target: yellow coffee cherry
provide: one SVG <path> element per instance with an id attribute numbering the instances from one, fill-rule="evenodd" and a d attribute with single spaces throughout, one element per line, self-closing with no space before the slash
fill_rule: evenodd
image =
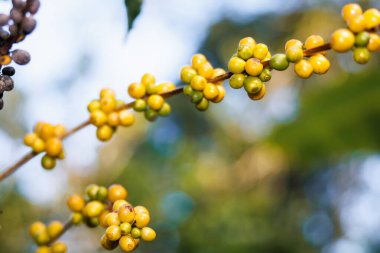
<path id="1" fill-rule="evenodd" d="M 211 100 L 217 97 L 219 92 L 218 88 L 216 87 L 217 86 L 211 83 L 207 83 L 207 84 L 204 90 L 203 89 L 203 94 L 206 99 Z"/>
<path id="2" fill-rule="evenodd" d="M 45 141 L 54 136 L 54 126 L 50 125 L 52 124 L 45 124 L 43 125 L 41 131 L 40 136 L 44 141 L 45 139 Z"/>
<path id="3" fill-rule="evenodd" d="M 52 253 L 63 253 L 67 252 L 67 247 L 65 243 L 61 242 L 55 242 L 51 247 L 51 249 Z"/>
<path id="4" fill-rule="evenodd" d="M 121 223 L 120 226 L 121 231 L 122 235 L 127 235 L 131 232 L 132 228 L 131 224 L 129 223 Z"/>
<path id="5" fill-rule="evenodd" d="M 131 205 L 130 203 L 123 199 L 118 199 L 120 200 L 116 200 L 113 204 L 112 209 L 114 211 L 118 211 L 121 206 L 126 205 Z"/>
<path id="6" fill-rule="evenodd" d="M 212 74 L 211 79 L 215 79 L 217 77 L 222 75 L 226 73 L 224 69 L 220 68 L 215 68 L 213 71 L 213 76 Z M 221 85 L 223 84 L 223 80 L 219 81 L 213 83 L 216 85 Z"/>
<path id="7" fill-rule="evenodd" d="M 96 111 L 96 110 L 100 110 L 100 101 L 98 100 L 93 100 L 88 104 L 87 109 L 90 113 Z"/>
<path id="8" fill-rule="evenodd" d="M 34 238 L 33 238 L 37 245 L 46 245 L 50 240 L 49 233 L 48 235 L 47 231 L 45 231 L 39 234 Z"/>
<path id="9" fill-rule="evenodd" d="M 324 40 L 321 36 L 317 35 L 312 35 L 308 37 L 305 42 L 305 49 L 307 50 L 318 47 L 324 45 Z"/>
<path id="10" fill-rule="evenodd" d="M 258 59 L 254 58 L 248 59 L 245 65 L 245 69 L 248 74 L 252 76 L 259 76 L 263 70 L 263 66 Z"/>
<path id="11" fill-rule="evenodd" d="M 139 228 L 141 228 L 145 227 L 149 224 L 150 220 L 150 215 L 147 213 L 136 213 L 135 218 L 135 226 Z"/>
<path id="12" fill-rule="evenodd" d="M 258 100 L 262 99 L 265 95 L 266 91 L 266 85 L 263 84 L 263 85 L 258 93 L 252 94 L 250 94 L 248 93 L 249 98 L 253 100 Z"/>
<path id="13" fill-rule="evenodd" d="M 100 214 L 98 220 L 99 218 L 99 223 L 101 226 L 106 228 L 107 227 L 108 227 L 106 216 L 107 218 L 107 216 L 110 212 L 106 209 L 104 209 Z"/>
<path id="14" fill-rule="evenodd" d="M 149 212 L 147 208 L 143 206 L 135 206 L 134 209 L 134 211 L 136 214 L 141 213 L 145 213 L 149 215 Z"/>
<path id="15" fill-rule="evenodd" d="M 10 64 L 12 60 L 10 56 L 8 55 L 2 55 L 4 56 L 0 56 L 0 65 L 8 65 Z"/>
<path id="16" fill-rule="evenodd" d="M 109 97 L 105 97 L 100 100 L 101 108 L 101 109 L 104 113 L 108 114 L 114 111 L 115 111 L 116 107 L 116 100 L 113 98 Z"/>
<path id="17" fill-rule="evenodd" d="M 55 126 L 54 127 L 54 136 L 60 138 L 66 133 L 66 129 L 64 125 L 63 124 L 59 124 Z"/>
<path id="18" fill-rule="evenodd" d="M 266 61 L 270 61 L 270 60 L 272 56 L 270 52 L 268 51 L 267 55 L 266 56 L 263 60 L 262 62 Z"/>
<path id="19" fill-rule="evenodd" d="M 175 84 L 171 82 L 165 82 L 161 83 L 156 86 L 156 90 L 158 94 L 162 94 L 173 90 L 176 88 Z"/>
<path id="20" fill-rule="evenodd" d="M 294 39 L 290 39 L 292 40 L 288 40 L 285 45 L 285 51 L 286 51 L 291 47 L 295 46 L 299 48 L 303 48 L 303 43 L 301 41 Z"/>
<path id="21" fill-rule="evenodd" d="M 112 202 L 112 203 L 118 200 L 125 199 L 127 198 L 128 194 L 127 190 L 121 185 L 119 184 L 113 184 L 108 188 L 108 192 L 107 196 L 108 200 Z"/>
<path id="22" fill-rule="evenodd" d="M 107 116 L 104 112 L 100 110 L 96 110 L 90 114 L 90 121 L 93 125 L 98 127 L 102 126 L 107 123 Z"/>
<path id="23" fill-rule="evenodd" d="M 374 8 L 371 8 L 364 12 L 363 15 L 365 20 L 365 24 L 367 29 L 371 29 L 376 27 L 380 25 L 380 11 Z"/>
<path id="24" fill-rule="evenodd" d="M 141 98 L 143 98 L 146 94 L 146 86 L 140 83 L 133 83 L 129 85 L 128 89 L 128 93 L 131 97 L 136 99 Z"/>
<path id="25" fill-rule="evenodd" d="M 122 250 L 126 252 L 130 252 L 134 250 L 136 246 L 135 240 L 129 235 L 125 235 L 127 236 L 122 236 L 119 241 L 119 245 Z"/>
<path id="26" fill-rule="evenodd" d="M 330 67 L 330 63 L 328 59 L 324 56 L 320 54 L 317 54 L 310 57 L 310 62 L 313 68 L 314 73 L 319 74 L 324 74 L 328 71 Z"/>
<path id="27" fill-rule="evenodd" d="M 313 71 L 313 67 L 311 63 L 307 60 L 303 59 L 296 63 L 295 62 L 294 69 L 295 73 L 300 77 L 305 79 L 309 78 L 312 75 Z"/>
<path id="28" fill-rule="evenodd" d="M 28 133 L 30 134 L 25 135 L 24 140 L 24 144 L 27 146 L 32 147 L 34 143 L 38 137 L 37 134 L 33 133 Z"/>
<path id="29" fill-rule="evenodd" d="M 181 70 L 180 77 L 181 81 L 185 83 L 190 83 L 193 77 L 195 77 L 197 75 L 197 71 L 193 68 L 190 66 L 184 66 Z"/>
<path id="30" fill-rule="evenodd" d="M 220 85 L 217 85 L 216 87 L 218 90 L 218 96 L 213 99 L 212 102 L 217 103 L 221 102 L 224 99 L 225 95 L 226 92 L 224 87 Z"/>
<path id="31" fill-rule="evenodd" d="M 130 111 L 126 110 L 121 110 L 123 111 L 118 112 L 118 116 L 120 125 L 126 127 L 133 125 L 135 121 L 135 116 Z"/>
<path id="32" fill-rule="evenodd" d="M 344 20 L 346 20 L 346 21 L 352 17 L 354 17 L 362 14 L 362 9 L 360 5 L 355 3 L 349 3 L 351 4 L 347 4 L 342 8 L 342 12 L 341 14 Z"/>
<path id="33" fill-rule="evenodd" d="M 150 95 L 147 101 L 148 106 L 152 109 L 157 111 L 161 109 L 164 103 L 165 102 L 163 97 L 161 95 L 153 94 L 155 95 Z"/>
<path id="34" fill-rule="evenodd" d="M 228 70 L 231 72 L 235 74 L 239 74 L 244 72 L 245 68 L 245 66 L 246 62 L 242 59 L 238 57 L 232 57 L 229 61 L 228 66 Z"/>
<path id="35" fill-rule="evenodd" d="M 198 75 L 194 77 L 193 77 L 190 84 L 191 88 L 198 91 L 203 91 L 207 83 L 207 80 L 203 77 L 199 75 Z"/>
<path id="36" fill-rule="evenodd" d="M 118 218 L 118 213 L 112 212 L 113 213 L 108 213 L 105 217 L 106 224 L 109 226 L 116 225 L 118 226 L 120 223 L 119 216 Z"/>
<path id="37" fill-rule="evenodd" d="M 63 160 L 65 157 L 65 152 L 63 151 L 58 155 L 57 159 Z"/>
<path id="38" fill-rule="evenodd" d="M 154 240 L 156 237 L 156 233 L 152 228 L 148 227 L 145 227 L 141 229 L 141 238 L 145 241 L 149 242 Z"/>
<path id="39" fill-rule="evenodd" d="M 304 56 L 302 47 L 294 46 L 290 46 L 286 51 L 286 55 L 289 62 L 297 62 L 303 58 L 303 56 Z"/>
<path id="40" fill-rule="evenodd" d="M 246 45 L 252 48 L 253 49 L 256 44 L 256 41 L 251 37 L 246 37 L 242 39 L 239 42 L 239 46 L 244 45 Z"/>
<path id="41" fill-rule="evenodd" d="M 67 205 L 69 209 L 73 212 L 81 212 L 85 205 L 85 201 L 82 196 L 81 196 L 77 194 L 73 194 L 68 198 L 67 203 Z"/>
<path id="42" fill-rule="evenodd" d="M 112 89 L 108 88 L 103 88 L 100 92 L 100 98 L 115 98 L 115 93 Z"/>
<path id="43" fill-rule="evenodd" d="M 55 238 L 63 231 L 64 225 L 59 221 L 51 221 L 47 227 L 47 232 L 50 238 Z"/>
<path id="44" fill-rule="evenodd" d="M 46 142 L 46 147 L 45 145 L 47 155 L 51 156 L 52 157 L 56 157 L 62 152 L 63 148 L 62 142 L 61 139 L 57 138 L 49 138 Z"/>
<path id="45" fill-rule="evenodd" d="M 104 248 L 108 250 L 112 250 L 116 248 L 118 245 L 119 244 L 118 241 L 110 241 L 105 234 L 103 236 L 102 234 L 101 240 L 101 244 Z"/>
<path id="46" fill-rule="evenodd" d="M 353 33 L 350 30 L 346 29 L 338 29 L 332 34 L 331 43 L 331 48 L 338 52 L 346 52 L 350 50 L 354 45 L 355 41 L 355 37 Z"/>
<path id="47" fill-rule="evenodd" d="M 202 54 L 195 54 L 192 58 L 192 67 L 197 70 L 204 65 L 207 61 L 206 57 Z"/>
<path id="48" fill-rule="evenodd" d="M 110 126 L 108 125 L 104 125 L 99 127 L 98 128 L 96 132 L 97 138 L 101 141 L 107 141 L 112 138 L 114 131 L 114 129 Z"/>
<path id="49" fill-rule="evenodd" d="M 347 21 L 347 25 L 350 30 L 355 33 L 358 33 L 365 30 L 366 28 L 366 23 L 365 19 L 363 15 L 357 15 L 359 16 L 354 16 L 348 19 Z"/>
<path id="50" fill-rule="evenodd" d="M 56 164 L 56 158 L 52 157 L 48 155 L 44 155 L 41 160 L 41 164 L 43 168 L 47 170 L 51 170 L 51 169 L 55 168 Z"/>
<path id="51" fill-rule="evenodd" d="M 38 135 L 42 134 L 41 133 L 42 128 L 45 123 L 40 121 L 39 122 L 38 121 L 34 127 L 34 131 L 33 129 L 34 133 L 36 133 Z"/>
<path id="52" fill-rule="evenodd" d="M 121 235 L 121 230 L 119 226 L 115 225 L 112 225 L 107 228 L 105 233 L 108 240 L 112 241 L 116 241 L 120 239 Z"/>
<path id="53" fill-rule="evenodd" d="M 100 214 L 104 209 L 104 204 L 99 201 L 89 201 L 91 202 L 87 203 L 83 210 L 83 214 L 87 217 L 93 218 L 94 217 L 98 217 Z"/>
<path id="54" fill-rule="evenodd" d="M 376 33 L 370 33 L 370 40 L 367 46 L 367 47 L 370 52 L 375 52 L 380 51 L 380 36 Z"/>
<path id="55" fill-rule="evenodd" d="M 141 83 L 146 86 L 153 85 L 155 84 L 155 78 L 152 74 L 148 73 L 146 73 L 142 76 L 141 81 Z"/>
<path id="56" fill-rule="evenodd" d="M 253 52 L 253 57 L 256 58 L 260 60 L 264 60 L 268 53 L 269 52 L 268 47 L 264 44 L 260 43 L 256 45 L 255 46 Z"/>
<path id="57" fill-rule="evenodd" d="M 78 212 L 74 212 L 73 214 L 72 212 L 71 219 L 71 223 L 75 225 L 79 225 L 82 221 L 83 220 L 83 216 L 82 214 Z"/>
<path id="58" fill-rule="evenodd" d="M 123 205 L 118 209 L 118 213 L 119 219 L 121 222 L 132 223 L 134 221 L 135 217 L 135 213 L 133 207 L 129 205 Z"/>
<path id="59" fill-rule="evenodd" d="M 34 141 L 32 148 L 33 148 L 33 152 L 36 153 L 40 153 L 44 151 L 45 149 L 45 143 L 42 139 L 38 138 Z"/>
<path id="60" fill-rule="evenodd" d="M 107 124 L 113 127 L 114 127 L 118 126 L 120 122 L 119 121 L 119 112 L 113 112 L 107 115 Z"/>
<path id="61" fill-rule="evenodd" d="M 29 227 L 29 235 L 33 238 L 34 238 L 39 234 L 47 231 L 46 225 L 43 223 L 39 221 L 32 223 Z"/>
<path id="62" fill-rule="evenodd" d="M 45 246 L 41 246 L 37 248 L 35 252 L 36 253 L 53 253 L 50 248 L 51 247 Z"/>
<path id="63" fill-rule="evenodd" d="M 207 79 L 211 78 L 213 74 L 213 66 L 208 62 L 207 62 L 202 65 L 198 67 L 198 74 L 202 76 Z"/>

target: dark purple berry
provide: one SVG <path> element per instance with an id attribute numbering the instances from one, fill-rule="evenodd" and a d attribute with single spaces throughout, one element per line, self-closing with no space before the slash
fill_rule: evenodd
<path id="1" fill-rule="evenodd" d="M 4 102 L 3 99 L 0 99 L 0 110 L 2 110 L 4 106 Z"/>
<path id="2" fill-rule="evenodd" d="M 6 67 L 5 66 L 2 70 L 2 73 L 3 75 L 12 76 L 15 74 L 15 69 L 13 67 L 9 66 Z"/>
<path id="3" fill-rule="evenodd" d="M 1 77 L 1 79 L 4 83 L 4 89 L 5 91 L 9 91 L 13 90 L 14 86 L 14 82 L 12 78 L 9 76 L 4 75 L 4 76 Z"/>
<path id="4" fill-rule="evenodd" d="M 0 12 L 0 26 L 4 26 L 8 24 L 9 18 L 9 16 L 4 14 L 1 14 Z"/>
<path id="5" fill-rule="evenodd" d="M 31 57 L 29 53 L 27 51 L 18 49 L 12 52 L 12 58 L 15 63 L 21 65 L 25 65 L 29 63 L 31 59 Z"/>
<path id="6" fill-rule="evenodd" d="M 17 9 L 13 8 L 10 13 L 10 18 L 16 23 L 20 23 L 23 19 L 23 15 L 21 11 Z"/>
<path id="7" fill-rule="evenodd" d="M 40 1 L 38 0 L 33 0 L 35 1 L 31 1 L 33 2 L 29 5 L 28 10 L 31 14 L 34 14 L 38 12 L 40 5 Z"/>
<path id="8" fill-rule="evenodd" d="M 36 25 L 36 20 L 31 17 L 25 17 L 22 22 L 22 28 L 25 34 L 29 34 L 30 33 L 35 29 Z"/>

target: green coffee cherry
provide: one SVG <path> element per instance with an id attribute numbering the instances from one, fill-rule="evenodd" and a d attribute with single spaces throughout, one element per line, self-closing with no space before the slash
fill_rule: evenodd
<path id="1" fill-rule="evenodd" d="M 239 89 L 243 87 L 244 83 L 245 75 L 243 74 L 233 74 L 230 79 L 229 82 L 230 86 L 235 89 Z"/>
<path id="2" fill-rule="evenodd" d="M 249 60 L 248 59 L 253 57 L 253 49 L 247 45 L 240 45 L 238 48 L 238 57 L 239 57 L 245 60 Z"/>
<path id="3" fill-rule="evenodd" d="M 135 103 L 134 104 L 133 109 L 138 112 L 141 112 L 146 110 L 146 101 L 143 99 L 136 99 Z"/>
<path id="4" fill-rule="evenodd" d="M 97 192 L 97 196 L 96 199 L 102 202 L 106 199 L 108 191 L 106 187 L 100 186 Z"/>
<path id="5" fill-rule="evenodd" d="M 269 82 L 267 81 L 271 80 L 272 74 L 269 68 L 264 68 L 262 72 L 259 77 L 262 82 Z"/>
<path id="6" fill-rule="evenodd" d="M 244 87 L 248 94 L 254 94 L 260 91 L 263 85 L 261 80 L 257 77 L 248 76 L 244 81 Z"/>
<path id="7" fill-rule="evenodd" d="M 158 113 L 156 111 L 149 108 L 149 109 L 146 110 L 144 115 L 147 120 L 152 122 L 156 120 L 158 116 Z"/>
<path id="8" fill-rule="evenodd" d="M 358 47 L 360 48 L 355 48 L 353 52 L 353 57 L 355 61 L 356 62 L 360 64 L 367 64 L 371 57 L 371 55 L 369 51 L 366 47 Z"/>
<path id="9" fill-rule="evenodd" d="M 139 238 L 141 235 L 141 230 L 139 228 L 135 227 L 133 228 L 132 228 L 131 232 L 131 236 L 134 238 Z"/>
<path id="10" fill-rule="evenodd" d="M 203 111 L 207 110 L 209 106 L 209 102 L 206 98 L 202 98 L 200 102 L 196 104 L 196 108 L 201 111 Z"/>
<path id="11" fill-rule="evenodd" d="M 285 54 L 277 54 L 273 56 L 272 57 L 270 61 L 269 60 L 269 65 L 274 69 L 278 70 L 279 71 L 283 71 L 287 69 L 289 65 L 289 63 Z"/>
<path id="12" fill-rule="evenodd" d="M 191 97 L 191 101 L 196 104 L 200 102 L 203 98 L 203 93 L 199 91 L 195 91 L 192 95 Z"/>
<path id="13" fill-rule="evenodd" d="M 90 218 L 86 217 L 84 220 L 85 223 L 88 227 L 93 228 L 97 227 L 99 225 L 99 221 L 97 217 L 94 217 Z"/>
<path id="14" fill-rule="evenodd" d="M 159 116 L 164 116 L 162 117 L 168 116 L 171 112 L 171 107 L 168 103 L 164 103 L 162 107 L 158 112 Z"/>
<path id="15" fill-rule="evenodd" d="M 192 95 L 194 91 L 190 85 L 186 85 L 183 89 L 183 93 L 186 95 L 190 96 Z"/>
<path id="16" fill-rule="evenodd" d="M 358 47 L 366 47 L 368 44 L 370 40 L 370 36 L 368 32 L 364 31 L 359 33 L 358 33 L 355 38 L 355 45 Z"/>
<path id="17" fill-rule="evenodd" d="M 99 187 L 100 186 L 93 184 L 91 184 L 87 186 L 85 191 L 87 196 L 92 200 L 95 200 L 97 198 L 97 194 Z"/>
<path id="18" fill-rule="evenodd" d="M 119 225 L 121 226 L 120 227 L 122 235 L 126 235 L 130 233 L 132 229 L 132 227 L 130 223 L 123 223 Z"/>

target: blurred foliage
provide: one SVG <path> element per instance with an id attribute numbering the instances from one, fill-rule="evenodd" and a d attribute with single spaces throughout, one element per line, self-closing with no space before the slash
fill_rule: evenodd
<path id="1" fill-rule="evenodd" d="M 290 85 L 300 93 L 296 115 L 285 123 L 278 124 L 268 136 L 261 136 L 256 141 L 247 140 L 241 133 L 240 126 L 233 123 L 232 119 L 239 116 L 222 112 L 214 115 L 215 106 L 205 113 L 196 112 L 190 102 L 184 102 L 184 97 L 179 96 L 170 100 L 175 110 L 168 119 L 162 119 L 148 127 L 146 123 L 139 123 L 131 129 L 119 131 L 117 138 L 100 149 L 97 171 L 90 175 L 82 176 L 72 174 L 65 195 L 49 208 L 34 206 L 16 193 L 16 187 L 1 191 L 0 208 L 3 212 L 0 216 L 0 252 L 26 252 L 30 247 L 25 228 L 29 223 L 41 217 L 46 220 L 56 218 L 64 220 L 68 213 L 64 206 L 66 195 L 75 191 L 81 192 L 88 182 L 107 185 L 116 182 L 127 185 L 131 203 L 145 205 L 151 210 L 153 226 L 158 229 L 158 238 L 154 243 L 142 245 L 136 252 L 173 252 L 190 253 L 229 252 L 306 253 L 319 252 L 322 247 L 341 235 L 341 229 L 333 207 L 327 207 L 326 211 L 333 226 L 331 232 L 321 231 L 325 237 L 322 243 L 314 244 L 306 239 L 303 229 L 305 222 L 310 215 L 323 207 L 306 196 L 312 190 L 314 195 L 320 194 L 320 189 L 325 187 L 323 181 L 317 181 L 310 190 L 311 182 L 319 175 L 357 151 L 378 152 L 380 140 L 380 119 L 378 59 L 374 58 L 371 65 L 355 74 L 345 72 L 341 57 L 333 60 L 334 67 L 328 75 L 304 81 L 296 80 L 292 70 L 274 74 L 276 79 L 269 84 L 274 90 L 278 79 Z M 330 5 L 323 0 L 324 8 L 316 7 L 282 14 L 272 13 L 254 18 L 243 24 L 224 19 L 213 26 L 199 51 L 205 53 L 215 66 L 225 66 L 228 59 L 235 50 L 239 38 L 253 35 L 257 40 L 268 43 L 273 52 L 281 51 L 286 40 L 293 37 L 303 40 L 312 33 L 322 34 L 327 38 L 329 33 L 342 24 L 337 14 L 340 8 L 334 3 Z M 100 237 L 101 229 L 96 229 L 83 235 L 83 230 L 73 229 L 71 238 L 83 237 L 94 244 L 86 245 L 85 251 L 77 245 L 68 245 L 72 252 L 98 252 L 98 245 L 95 239 Z M 134 14 L 128 14 L 130 27 L 139 11 L 140 3 L 126 0 L 129 12 L 135 10 Z M 259 105 L 251 102 L 249 110 Z M 137 4 L 132 8 L 128 4 Z"/>
<path id="2" fill-rule="evenodd" d="M 143 1 L 141 0 L 124 0 L 127 11 L 128 17 L 128 30 L 132 30 L 131 29 L 135 20 L 140 13 L 141 12 L 141 8 Z"/>

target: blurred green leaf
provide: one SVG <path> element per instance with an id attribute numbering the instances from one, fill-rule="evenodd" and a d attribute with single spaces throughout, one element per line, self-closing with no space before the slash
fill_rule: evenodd
<path id="1" fill-rule="evenodd" d="M 128 18 L 128 30 L 130 30 L 135 20 L 140 13 L 143 0 L 125 0 L 125 5 L 127 10 Z"/>

